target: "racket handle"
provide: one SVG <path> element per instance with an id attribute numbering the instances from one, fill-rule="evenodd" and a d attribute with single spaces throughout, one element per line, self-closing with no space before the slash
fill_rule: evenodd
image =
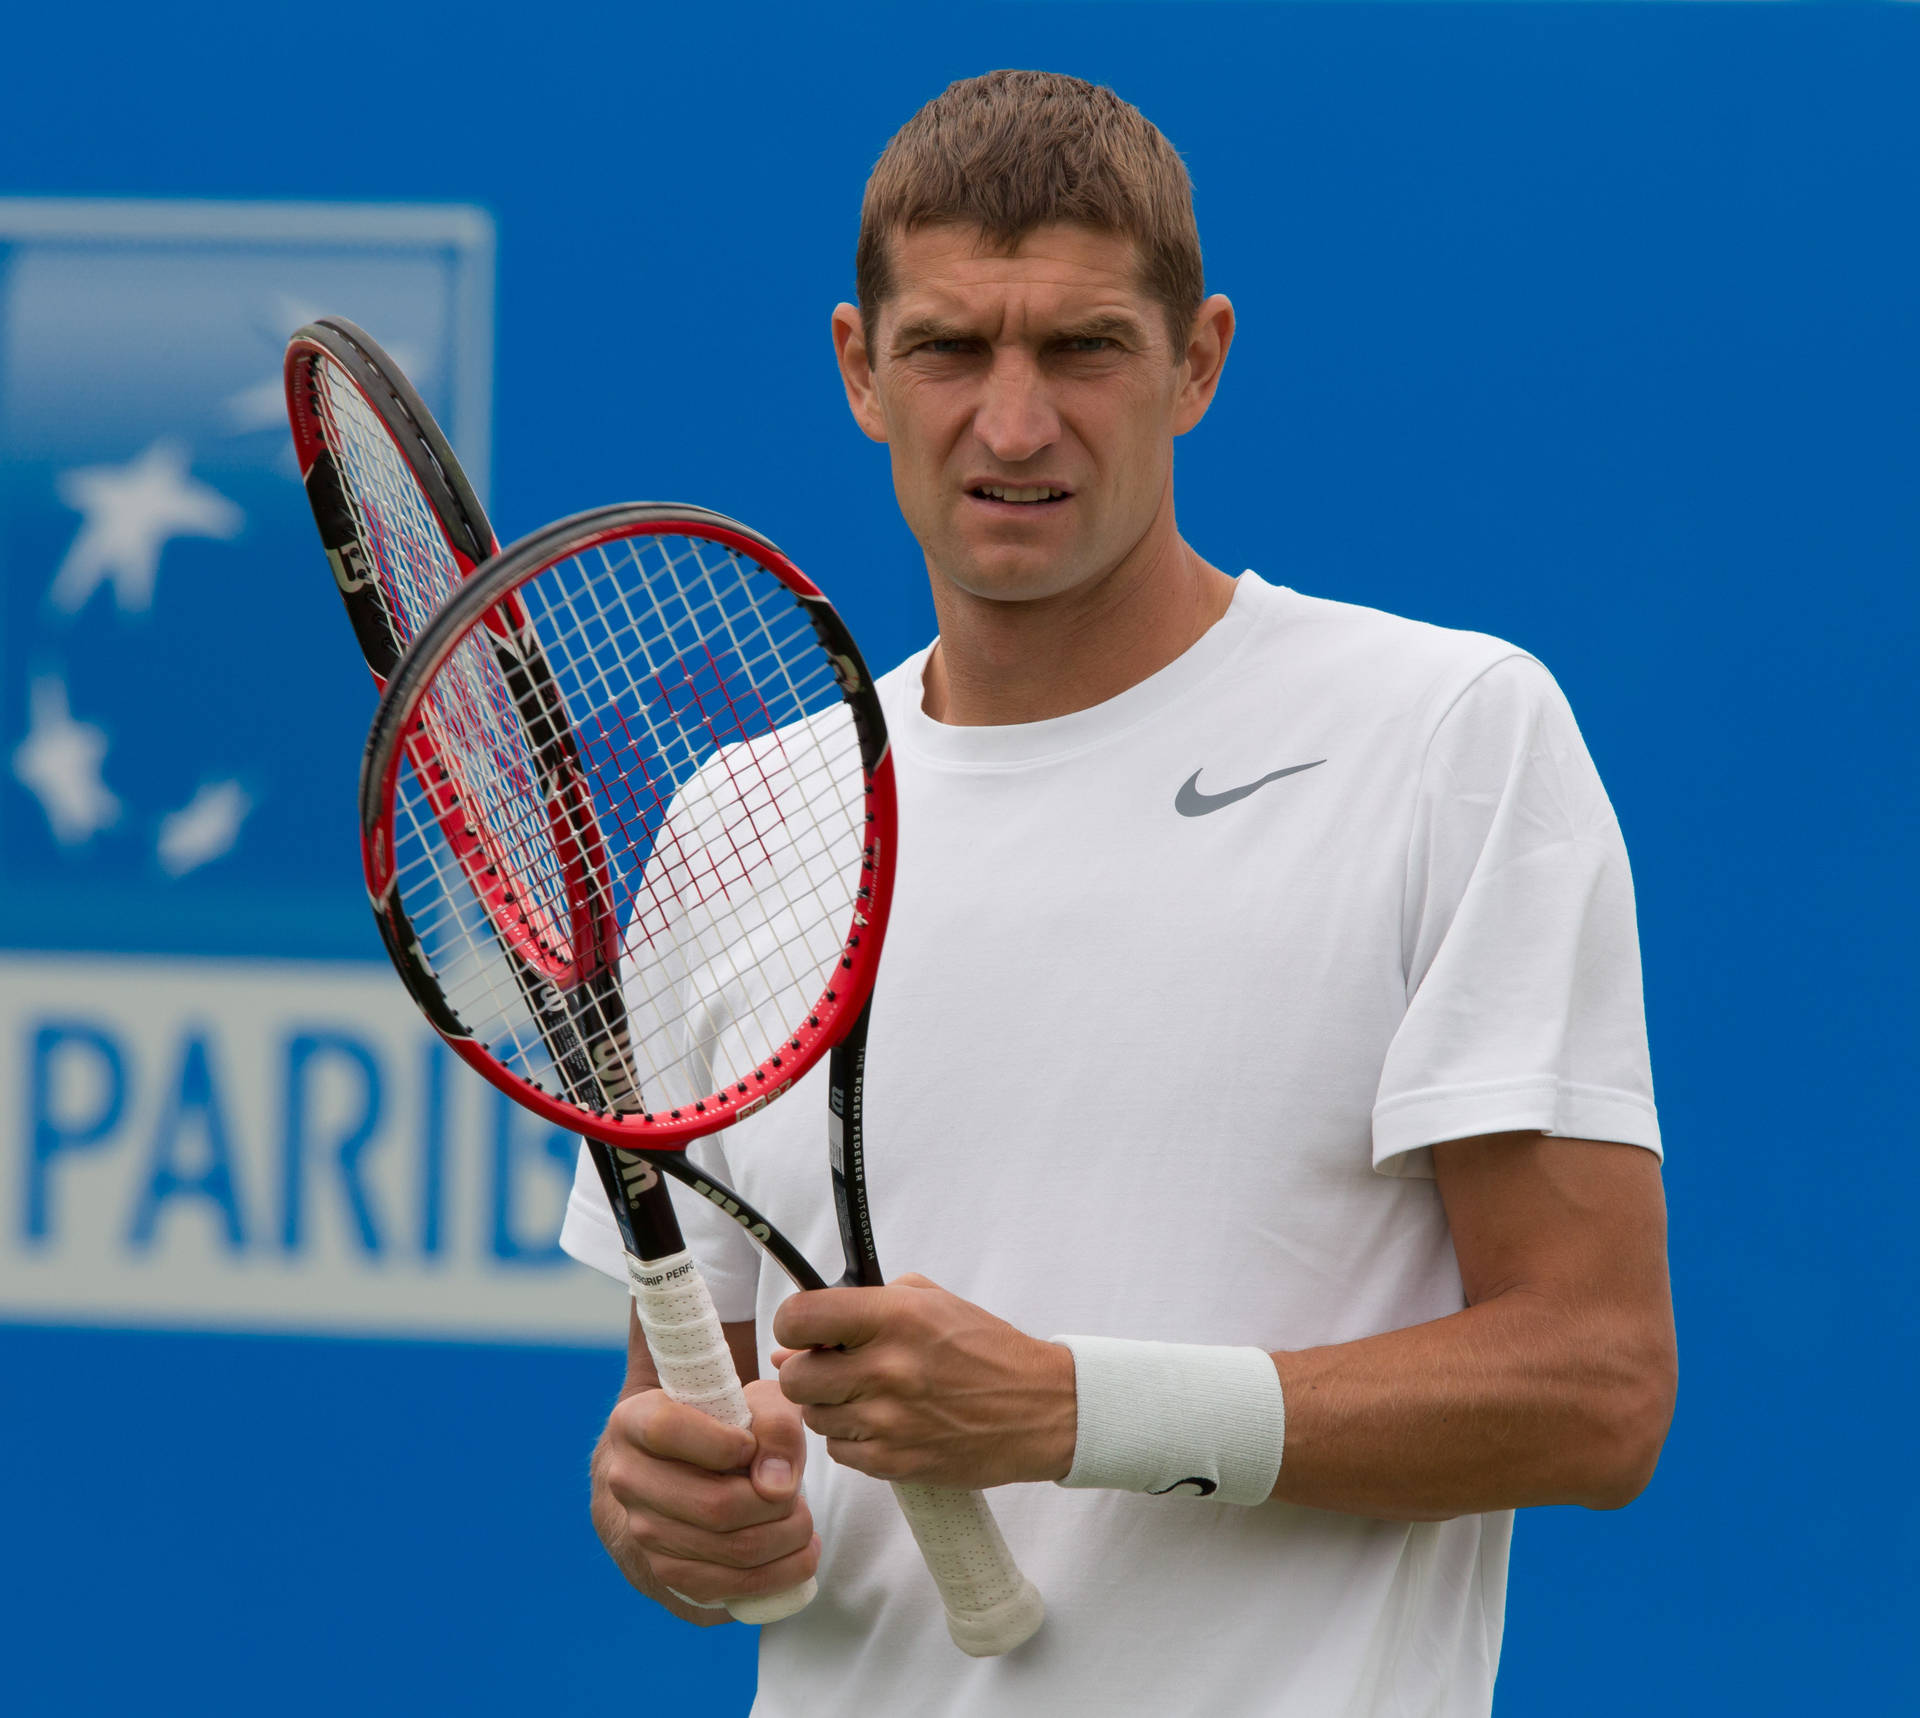
<path id="1" fill-rule="evenodd" d="M 686 1404 L 729 1426 L 748 1429 L 752 1419 L 724 1332 L 706 1285 L 689 1253 L 682 1251 L 654 1261 L 627 1260 L 636 1312 L 662 1388 L 673 1401 Z M 778 1621 L 804 1608 L 816 1596 L 816 1583 L 811 1577 L 799 1585 L 777 1594 L 746 1596 L 727 1601 L 725 1607 L 737 1621 L 760 1624 Z M 717 1608 L 687 1599 L 702 1608 Z"/>
<path id="2" fill-rule="evenodd" d="M 897 1483 L 892 1487 L 943 1600 L 950 1636 L 962 1651 L 973 1657 L 998 1656 L 1022 1644 L 1038 1630 L 1046 1614 L 1040 1594 L 1017 1566 L 982 1492 Z"/>

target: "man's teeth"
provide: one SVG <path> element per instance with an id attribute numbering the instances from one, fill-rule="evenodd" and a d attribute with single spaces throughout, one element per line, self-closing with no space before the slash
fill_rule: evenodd
<path id="1" fill-rule="evenodd" d="M 1049 487 L 1011 487 L 986 485 L 978 492 L 989 498 L 1016 503 L 1039 502 L 1063 497 L 1067 492 Z"/>

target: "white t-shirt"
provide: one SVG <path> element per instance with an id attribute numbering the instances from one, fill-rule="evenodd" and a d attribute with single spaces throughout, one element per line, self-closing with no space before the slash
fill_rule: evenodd
<path id="1" fill-rule="evenodd" d="M 1618 826 L 1565 701 L 1544 669 L 1512 646 L 1274 587 L 1244 574 L 1225 618 L 1164 670 L 1099 706 L 1031 725 L 944 727 L 920 709 L 922 653 L 881 681 L 899 773 L 898 888 L 873 1011 L 865 1107 L 875 1231 L 888 1273 L 919 1271 L 1024 1329 L 1285 1349 L 1339 1343 L 1459 1311 L 1464 1295 L 1427 1148 L 1451 1138 L 1526 1128 L 1658 1148 L 1630 877 Z M 762 1634 L 757 1718 L 1017 1718 L 1141 1712 L 1300 1718 L 1486 1714 L 1502 1635 L 1510 1513 L 1401 1525 L 1297 1508 L 1025 1485 L 990 1493 L 1008 1541 L 1049 1604 L 1042 1632 L 1005 1659 L 969 1661 L 948 1642 L 935 1592 L 885 1485 L 832 1463 L 814 1439 L 804 1480 L 824 1546 L 816 1602 Z M 836 1276 L 839 1254 L 825 1161 L 824 1072 L 696 1151 Z M 732 1224 L 687 1196 L 678 1205 L 725 1319 L 757 1318 L 764 1357 L 787 1283 Z M 619 1277 L 620 1251 L 596 1176 L 583 1163 L 561 1239 L 573 1255 Z"/>

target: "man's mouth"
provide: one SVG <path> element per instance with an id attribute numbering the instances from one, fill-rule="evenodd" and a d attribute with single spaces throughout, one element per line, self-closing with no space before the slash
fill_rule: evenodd
<path id="1" fill-rule="evenodd" d="M 975 486 L 968 491 L 973 497 L 1023 505 L 1041 504 L 1065 499 L 1070 492 L 1064 489 L 1050 486 L 1016 486 L 984 484 Z"/>

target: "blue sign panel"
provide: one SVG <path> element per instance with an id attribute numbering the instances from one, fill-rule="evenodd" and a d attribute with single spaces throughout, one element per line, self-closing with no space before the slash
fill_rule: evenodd
<path id="1" fill-rule="evenodd" d="M 0 1317 L 88 1322 L 605 1342 L 620 1336 L 619 1296 L 564 1261 L 555 1243 L 576 1145 L 563 1133 L 530 1125 L 434 1042 L 379 955 L 359 877 L 353 809 L 357 761 L 374 695 L 313 530 L 287 430 L 280 367 L 287 335 L 319 314 L 340 311 L 375 328 L 445 422 L 477 484 L 487 475 L 492 223 L 469 208 L 0 201 L 0 947 L 0 1086 L 21 1095 L 0 1132 Z"/>
<path id="2" fill-rule="evenodd" d="M 477 485 L 487 470 L 492 227 L 483 212 L 459 207 L 44 202 L 0 201 L 0 864 L 0 943 L 26 946 L 294 956 L 372 953 L 352 848 L 353 767 L 371 703 L 312 532 L 287 434 L 279 368 L 287 335 L 319 313 L 342 312 L 376 329 L 446 424 Z"/>

